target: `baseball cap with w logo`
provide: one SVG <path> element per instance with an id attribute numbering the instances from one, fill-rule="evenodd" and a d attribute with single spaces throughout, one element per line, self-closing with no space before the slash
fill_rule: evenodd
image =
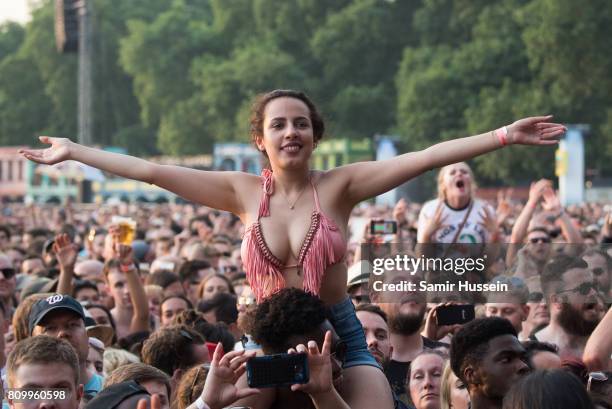
<path id="1" fill-rule="evenodd" d="M 40 323 L 49 312 L 61 309 L 70 310 L 85 320 L 85 314 L 83 308 L 80 303 L 70 296 L 68 295 L 54 294 L 46 298 L 37 301 L 32 307 L 29 317 L 29 333 L 32 334 L 33 329 Z"/>

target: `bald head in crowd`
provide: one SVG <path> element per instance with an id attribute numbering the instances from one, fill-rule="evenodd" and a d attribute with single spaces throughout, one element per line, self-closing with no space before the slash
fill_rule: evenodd
<path id="1" fill-rule="evenodd" d="M 103 279 L 103 270 L 104 264 L 97 260 L 84 260 L 76 264 L 74 270 L 75 275 L 83 279 L 92 280 L 99 279 Z"/>

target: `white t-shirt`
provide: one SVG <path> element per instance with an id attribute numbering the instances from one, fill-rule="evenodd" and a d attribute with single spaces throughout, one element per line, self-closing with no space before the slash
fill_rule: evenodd
<path id="1" fill-rule="evenodd" d="M 482 215 L 486 206 L 492 218 L 496 217 L 495 211 L 489 204 L 475 198 L 473 207 L 469 216 L 456 242 L 468 244 L 486 243 L 490 241 L 489 232 L 479 223 L 483 223 Z M 446 203 L 442 203 L 442 223 L 443 227 L 434 233 L 431 238 L 431 243 L 451 243 L 453 240 L 460 225 L 469 209 L 469 204 L 465 209 L 459 210 L 455 210 L 449 207 Z M 433 217 L 440 202 L 439 198 L 424 203 L 419 215 L 418 224 L 418 230 L 421 231 L 425 226 L 428 220 Z"/>

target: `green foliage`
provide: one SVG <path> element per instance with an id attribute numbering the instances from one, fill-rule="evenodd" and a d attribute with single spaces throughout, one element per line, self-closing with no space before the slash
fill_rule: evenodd
<path id="1" fill-rule="evenodd" d="M 8 22 L 0 24 L 0 60 L 9 55 L 17 51 L 22 42 L 25 35 L 25 30 L 22 26 L 17 23 L 11 22 Z"/>
<path id="2" fill-rule="evenodd" d="M 23 145 L 33 140 L 44 131 L 44 126 L 50 120 L 47 116 L 51 109 L 51 101 L 44 93 L 44 84 L 37 70 L 32 68 L 33 62 L 26 58 L 13 54 L 3 59 L 0 63 L 0 145 Z"/>
<path id="3" fill-rule="evenodd" d="M 140 125 L 134 125 L 132 126 L 124 127 L 113 135 L 110 145 L 117 146 L 127 149 L 128 152 L 135 155 L 145 155 L 145 156 L 158 154 L 159 152 L 156 146 L 156 142 L 155 131 L 145 128 Z"/>
<path id="4" fill-rule="evenodd" d="M 443 140 L 485 132 L 525 116 L 555 113 L 559 122 L 591 124 L 591 133 L 587 140 L 587 166 L 612 174 L 612 137 L 612 53 L 612 3 L 606 0 L 579 2 L 568 0 L 92 0 L 94 28 L 94 138 L 97 143 L 121 145 L 136 154 L 190 154 L 210 152 L 215 141 L 248 140 L 248 119 L 253 96 L 277 88 L 296 88 L 308 92 L 328 119 L 327 128 L 331 136 L 359 138 L 388 133 L 397 133 L 407 149 L 421 149 Z M 77 118 L 77 56 L 57 53 L 53 45 L 53 0 L 38 1 L 31 22 L 24 26 L 8 22 L 0 26 L 0 144 L 24 143 L 39 133 L 76 137 Z M 552 175 L 554 149 L 514 147 L 475 159 L 474 163 L 480 183 L 516 182 Z"/>

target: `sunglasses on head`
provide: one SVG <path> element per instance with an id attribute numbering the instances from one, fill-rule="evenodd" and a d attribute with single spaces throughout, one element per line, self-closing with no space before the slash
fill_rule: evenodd
<path id="1" fill-rule="evenodd" d="M 542 292 L 531 292 L 528 297 L 528 302 L 540 302 L 542 301 L 544 297 Z"/>
<path id="2" fill-rule="evenodd" d="M 588 295 L 591 290 L 592 289 L 596 291 L 597 291 L 597 288 L 595 284 L 590 282 L 586 282 L 574 288 L 560 291 L 560 293 L 567 292 L 577 292 L 581 294 L 582 295 Z"/>
<path id="3" fill-rule="evenodd" d="M 537 237 L 529 240 L 531 244 L 544 243 L 550 243 L 551 241 L 552 240 L 548 237 Z"/>
<path id="4" fill-rule="evenodd" d="M 0 269 L 0 273 L 1 271 L 5 279 L 10 279 L 15 276 L 16 272 L 17 271 L 13 268 L 7 267 L 8 268 L 4 268 Z"/>

